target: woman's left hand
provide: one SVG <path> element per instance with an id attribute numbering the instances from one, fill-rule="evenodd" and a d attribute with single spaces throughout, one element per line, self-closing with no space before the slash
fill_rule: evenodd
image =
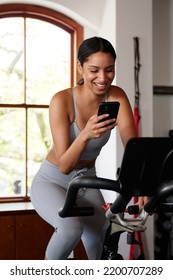
<path id="1" fill-rule="evenodd" d="M 148 197 L 146 196 L 142 196 L 144 197 L 138 197 L 138 202 L 136 203 L 139 207 L 139 209 L 143 208 L 141 207 L 144 206 L 144 203 L 145 205 L 148 201 Z"/>

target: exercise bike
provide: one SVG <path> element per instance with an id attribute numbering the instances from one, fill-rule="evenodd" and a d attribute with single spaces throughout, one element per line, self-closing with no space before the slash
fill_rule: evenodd
<path id="1" fill-rule="evenodd" d="M 59 215 L 62 217 L 79 216 L 87 216 L 94 215 L 94 211 L 93 207 L 77 207 L 76 202 L 77 195 L 80 188 L 89 188 L 102 189 L 116 192 L 117 195 L 115 201 L 106 208 L 105 214 L 110 224 L 106 235 L 103 247 L 102 259 L 124 259 L 118 252 L 118 244 L 121 233 L 127 232 L 129 245 L 134 243 L 134 232 L 144 232 L 146 229 L 146 222 L 149 216 L 161 212 L 173 213 L 173 203 L 166 199 L 173 195 L 173 139 L 169 137 L 141 137 L 139 138 L 133 138 L 129 140 L 125 148 L 121 166 L 118 170 L 117 180 L 94 177 L 79 177 L 75 179 L 70 183 L 63 208 L 59 210 Z M 134 196 L 136 197 L 143 196 L 148 196 L 149 200 L 140 211 L 135 205 L 129 206 L 129 203 Z M 131 216 L 130 216 L 125 213 L 136 214 Z M 173 251 L 169 253 L 173 256 Z"/>

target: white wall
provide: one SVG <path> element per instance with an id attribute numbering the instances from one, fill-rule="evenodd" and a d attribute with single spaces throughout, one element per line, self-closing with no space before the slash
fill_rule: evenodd
<path id="1" fill-rule="evenodd" d="M 154 85 L 160 85 L 173 86 L 173 0 L 165 0 L 167 1 L 159 0 L 153 0 L 153 37 L 153 81 Z"/>
<path id="2" fill-rule="evenodd" d="M 134 46 L 133 37 L 139 37 L 140 56 L 140 60 L 141 66 L 139 76 L 140 94 L 141 116 L 141 132 L 142 136 L 152 135 L 152 131 L 153 127 L 152 122 L 152 92 L 153 80 L 152 73 L 153 75 L 152 66 L 152 0 L 129 0 L 117 0 L 117 12 L 116 47 L 118 55 L 117 65 L 117 83 L 124 88 L 128 95 L 130 99 L 132 107 L 134 106 Z"/>
<path id="3" fill-rule="evenodd" d="M 157 137 L 167 137 L 169 134 L 169 130 L 173 130 L 173 95 L 154 95 L 153 110 L 153 114 L 154 132 L 154 136 Z"/>
<path id="4" fill-rule="evenodd" d="M 173 86 L 173 16 L 173 0 L 169 0 L 165 1 L 161 0 L 153 0 L 154 13 L 153 14 L 153 70 L 153 81 L 154 85 L 163 86 Z M 169 130 L 173 128 L 173 95 L 154 95 L 153 113 L 154 131 L 154 136 L 168 136 Z"/>

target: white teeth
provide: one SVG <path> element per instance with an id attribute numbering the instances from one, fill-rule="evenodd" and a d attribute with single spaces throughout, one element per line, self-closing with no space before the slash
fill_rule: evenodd
<path id="1" fill-rule="evenodd" d="M 96 86 L 101 87 L 105 87 L 107 85 L 105 84 L 100 84 L 96 83 L 95 82 Z"/>

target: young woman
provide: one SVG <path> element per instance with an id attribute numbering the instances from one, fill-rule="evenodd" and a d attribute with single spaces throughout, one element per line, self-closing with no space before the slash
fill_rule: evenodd
<path id="1" fill-rule="evenodd" d="M 48 244 L 45 259 L 52 259 L 62 260 L 67 258 L 78 243 L 81 238 L 85 248 L 89 259 L 99 259 L 102 251 L 102 242 L 104 237 L 106 221 L 104 212 L 102 208 L 104 201 L 102 196 L 100 190 L 90 189 L 81 190 L 78 195 L 77 201 L 77 205 L 82 206 L 92 205 L 95 210 L 94 216 L 88 217 L 76 217 L 62 218 L 58 216 L 58 211 L 64 204 L 67 189 L 71 180 L 77 176 L 96 176 L 95 162 L 102 148 L 109 139 L 111 130 L 117 125 L 124 146 L 130 138 L 136 136 L 136 131 L 132 111 L 127 97 L 124 91 L 120 88 L 111 84 L 115 75 L 115 66 L 116 54 L 114 49 L 110 42 L 103 38 L 97 37 L 93 37 L 83 41 L 78 50 L 78 58 L 77 67 L 79 72 L 83 78 L 77 86 L 73 88 L 69 88 L 55 94 L 50 103 L 50 125 L 53 141 L 53 146 L 41 166 L 33 181 L 31 189 L 31 199 L 34 206 L 39 215 L 55 228 L 55 230 Z M 119 101 L 120 106 L 117 120 L 114 119 L 103 121 L 107 115 L 97 116 L 99 103 L 104 101 Z"/>

